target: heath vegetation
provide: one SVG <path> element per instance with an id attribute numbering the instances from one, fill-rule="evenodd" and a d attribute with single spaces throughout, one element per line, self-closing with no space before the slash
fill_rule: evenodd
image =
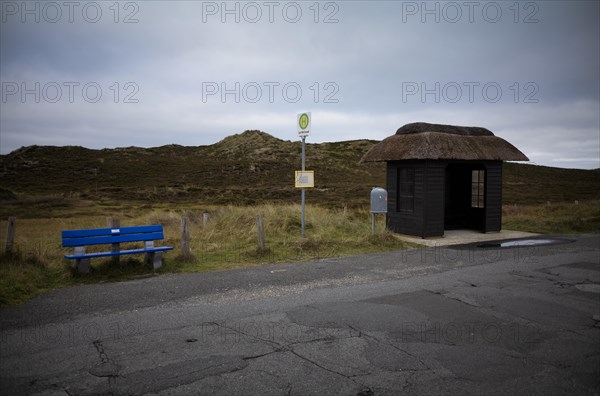
<path id="1" fill-rule="evenodd" d="M 174 246 L 176 250 L 166 253 L 163 267 L 156 272 L 211 271 L 281 262 L 293 262 L 412 247 L 384 229 L 381 217 L 376 235 L 372 235 L 368 207 L 371 186 L 385 186 L 385 164 L 359 164 L 361 157 L 376 141 L 363 140 L 307 145 L 307 168 L 316 171 L 316 186 L 307 193 L 306 239 L 300 238 L 299 192 L 293 186 L 293 173 L 300 165 L 300 143 L 281 140 L 260 131 L 247 131 L 208 146 L 188 147 L 173 145 L 147 149 L 133 147 L 114 149 L 92 150 L 81 147 L 26 147 L 0 157 L 0 236 L 3 252 L 0 256 L 0 306 L 18 303 L 48 290 L 73 284 L 120 280 L 152 275 L 153 271 L 143 264 L 140 256 L 121 256 L 119 265 L 113 265 L 109 259 L 92 259 L 92 273 L 83 276 L 72 272 L 72 264 L 62 257 L 70 250 L 61 248 L 61 230 L 105 227 L 109 218 L 118 218 L 122 225 L 164 224 L 166 239 L 159 244 Z M 600 170 L 575 170 L 511 163 L 504 164 L 504 193 L 503 228 L 555 234 L 598 232 L 600 228 Z M 10 254 L 4 253 L 8 216 L 17 217 L 14 246 Z M 181 218 L 188 218 L 190 226 L 190 256 L 184 256 L 181 247 Z M 264 250 L 258 248 L 257 215 L 263 215 L 266 243 Z"/>

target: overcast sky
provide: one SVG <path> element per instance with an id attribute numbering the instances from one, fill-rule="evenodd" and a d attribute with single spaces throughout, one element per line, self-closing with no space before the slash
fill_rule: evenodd
<path id="1" fill-rule="evenodd" d="M 198 1 L 73 2 L 2 1 L 0 68 L 2 91 L 0 118 L 0 152 L 4 154 L 26 145 L 79 145 L 91 148 L 134 146 L 151 147 L 169 144 L 207 145 L 248 129 L 259 129 L 284 140 L 297 140 L 296 113 L 312 111 L 311 142 L 385 138 L 407 123 L 419 121 L 485 127 L 514 144 L 536 164 L 573 168 L 600 168 L 600 10 L 598 1 L 477 2 L 315 1 L 202 2 Z"/>

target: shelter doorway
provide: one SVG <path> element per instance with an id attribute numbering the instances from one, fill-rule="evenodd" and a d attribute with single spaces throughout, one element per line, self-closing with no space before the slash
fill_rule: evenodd
<path id="1" fill-rule="evenodd" d="M 486 187 L 486 172 L 482 164 L 465 163 L 452 163 L 446 166 L 445 177 L 445 196 L 444 229 L 450 230 L 455 229 L 471 229 L 480 231 L 484 231 L 485 223 Z"/>

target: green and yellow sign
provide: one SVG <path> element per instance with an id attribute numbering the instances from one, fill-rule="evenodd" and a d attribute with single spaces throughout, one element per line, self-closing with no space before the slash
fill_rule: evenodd
<path id="1" fill-rule="evenodd" d="M 299 113 L 297 116 L 297 124 L 298 134 L 300 137 L 304 137 L 308 136 L 310 131 L 311 118 L 311 114 L 310 112 L 307 112 L 303 113 Z"/>

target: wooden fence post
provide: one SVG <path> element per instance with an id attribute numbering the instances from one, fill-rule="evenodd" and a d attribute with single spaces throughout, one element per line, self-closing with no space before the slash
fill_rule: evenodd
<path id="1" fill-rule="evenodd" d="M 16 218 L 12 216 L 11 215 L 8 219 L 7 231 L 6 242 L 5 250 L 6 254 L 11 254 L 13 249 L 14 239 L 16 224 Z"/>
<path id="2" fill-rule="evenodd" d="M 262 252 L 263 251 L 265 250 L 265 236 L 263 220 L 263 216 L 260 214 L 258 215 L 257 216 L 257 221 L 258 241 L 258 250 Z"/>
<path id="3" fill-rule="evenodd" d="M 371 221 L 372 235 L 376 234 L 375 233 L 376 223 L 375 213 L 371 212 Z"/>
<path id="4" fill-rule="evenodd" d="M 120 228 L 120 220 L 115 218 L 107 218 L 107 227 L 111 228 L 112 229 L 116 229 Z M 121 256 L 116 255 L 112 257 L 112 264 L 115 265 L 119 265 L 120 262 L 119 257 Z M 113 243 L 112 246 L 112 251 L 115 252 L 119 252 L 120 250 L 120 244 L 118 243 Z"/>
<path id="5" fill-rule="evenodd" d="M 181 244 L 182 254 L 185 259 L 188 259 L 190 256 L 190 239 L 189 220 L 188 216 L 184 215 L 181 220 Z"/>

